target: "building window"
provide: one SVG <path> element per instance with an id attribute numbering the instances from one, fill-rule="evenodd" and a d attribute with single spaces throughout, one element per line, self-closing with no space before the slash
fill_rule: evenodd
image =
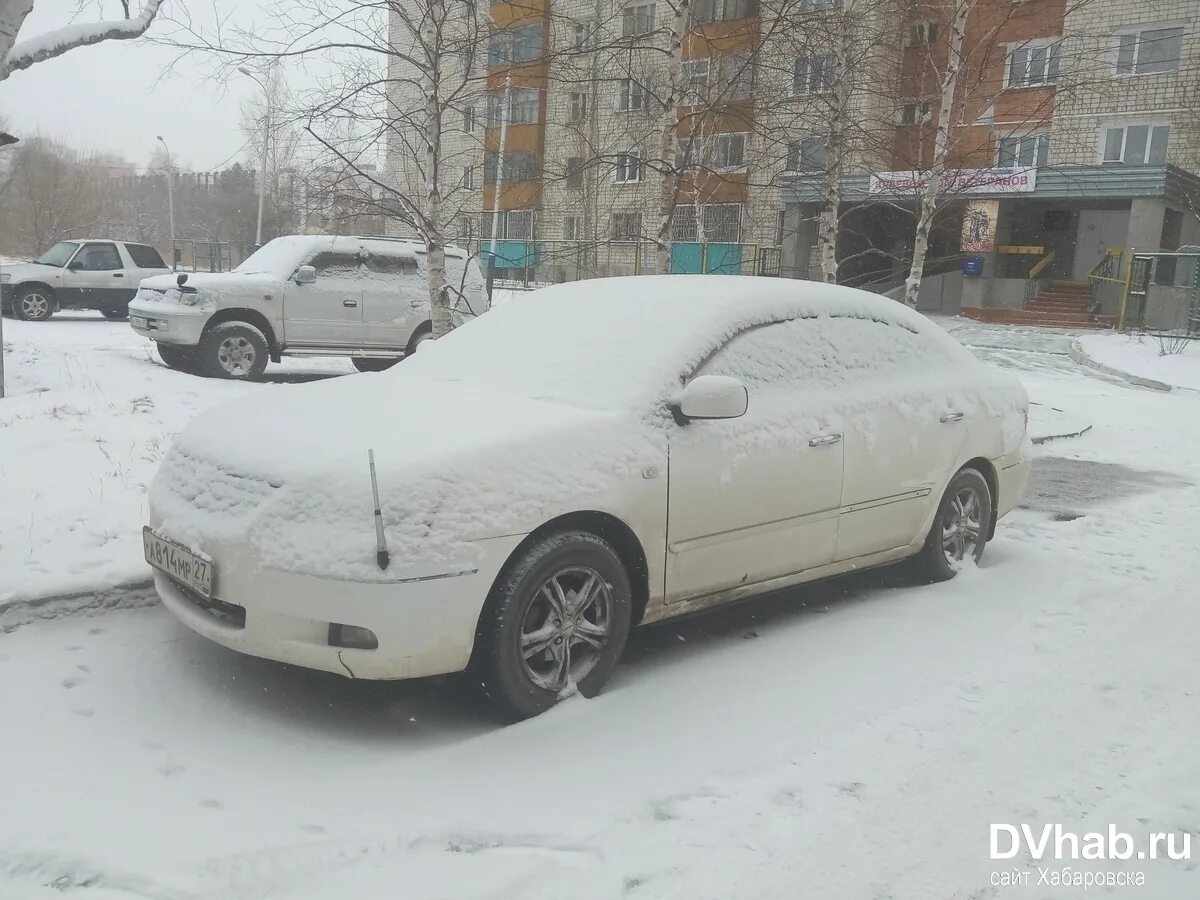
<path id="1" fill-rule="evenodd" d="M 827 162 L 827 148 L 824 140 L 816 137 L 810 137 L 801 140 L 790 142 L 788 146 L 788 152 L 786 166 L 789 171 L 806 172 L 820 172 L 825 170 Z"/>
<path id="2" fill-rule="evenodd" d="M 1055 83 L 1058 77 L 1061 42 L 1038 44 L 1028 44 L 1013 48 L 1010 52 L 1008 62 L 1008 87 L 1012 88 L 1025 87 Z"/>
<path id="3" fill-rule="evenodd" d="M 698 233 L 696 208 L 692 205 L 679 205 L 672 211 L 671 234 L 672 240 L 676 242 L 696 242 Z"/>
<path id="4" fill-rule="evenodd" d="M 630 112 L 647 110 L 648 106 L 648 93 L 644 85 L 633 79 L 620 79 L 617 84 L 616 105 L 617 110 Z"/>
<path id="5" fill-rule="evenodd" d="M 671 228 L 672 240 L 678 242 L 739 243 L 741 235 L 740 230 L 742 210 L 741 204 L 733 203 L 710 203 L 701 205 L 699 212 L 702 228 L 698 228 L 696 205 L 678 205 L 672 213 Z"/>
<path id="6" fill-rule="evenodd" d="M 470 133 L 474 131 L 476 120 L 476 110 L 474 106 L 466 106 L 463 110 L 463 131 Z"/>
<path id="7" fill-rule="evenodd" d="M 684 86 L 681 101 L 684 105 L 694 105 L 707 101 L 714 88 L 722 101 L 737 100 L 749 97 L 753 89 L 753 68 L 750 57 L 744 54 L 727 54 L 719 57 L 684 61 L 681 65 L 681 77 Z"/>
<path id="8" fill-rule="evenodd" d="M 573 48 L 577 51 L 590 50 L 594 43 L 592 39 L 593 27 L 591 23 L 581 23 L 574 26 Z"/>
<path id="9" fill-rule="evenodd" d="M 704 23 L 741 19 L 757 15 L 757 0 L 696 0 L 692 5 L 692 18 L 695 22 Z"/>
<path id="10" fill-rule="evenodd" d="M 614 183 L 637 183 L 642 181 L 644 176 L 644 166 L 641 151 L 637 149 L 632 149 L 624 153 L 617 153 L 614 172 Z"/>
<path id="11" fill-rule="evenodd" d="M 500 127 L 504 120 L 503 110 L 506 93 L 509 99 L 508 110 L 508 124 L 535 124 L 539 121 L 540 99 L 540 91 L 536 88 L 516 88 L 509 91 L 498 91 L 487 94 L 487 128 Z"/>
<path id="12" fill-rule="evenodd" d="M 713 139 L 712 158 L 712 164 L 719 169 L 742 168 L 745 164 L 745 148 L 747 134 L 719 134 Z"/>
<path id="13" fill-rule="evenodd" d="M 647 34 L 654 30 L 655 8 L 655 3 L 640 3 L 627 6 L 622 10 L 622 37 L 628 37 Z"/>
<path id="14" fill-rule="evenodd" d="M 1105 130 L 1102 154 L 1102 163 L 1106 165 L 1165 165 L 1170 134 L 1170 125 L 1139 124 L 1109 127 Z"/>
<path id="15" fill-rule="evenodd" d="M 1169 73 L 1178 71 L 1181 54 L 1183 27 L 1173 27 L 1118 34 L 1116 71 L 1117 75 L 1133 75 Z"/>
<path id="16" fill-rule="evenodd" d="M 568 114 L 568 123 L 573 124 L 583 123 L 587 119 L 588 105 L 588 94 L 581 92 L 572 92 L 569 97 Z"/>
<path id="17" fill-rule="evenodd" d="M 615 212 L 611 214 L 610 237 L 615 241 L 638 241 L 641 236 L 641 212 Z"/>
<path id="18" fill-rule="evenodd" d="M 538 169 L 539 159 L 536 152 L 508 152 L 504 158 L 502 181 L 507 182 L 531 180 L 538 177 Z M 498 154 L 489 152 L 484 155 L 484 183 L 492 183 L 496 182 L 496 173 Z"/>
<path id="19" fill-rule="evenodd" d="M 1044 134 L 1010 136 L 1001 138 L 998 147 L 997 165 L 1001 168 L 1030 167 L 1043 167 L 1047 165 L 1050 135 Z"/>
<path id="20" fill-rule="evenodd" d="M 803 11 L 811 11 L 828 10 L 842 7 L 842 0 L 800 0 L 799 9 Z"/>
<path id="21" fill-rule="evenodd" d="M 709 83 L 710 59 L 704 59 L 689 60 L 681 62 L 681 81 L 683 85 L 683 95 L 680 101 L 685 105 L 694 105 L 707 101 L 709 93 Z"/>
<path id="22" fill-rule="evenodd" d="M 938 38 L 938 26 L 936 22 L 919 21 L 909 24 L 908 46 L 927 46 L 935 44 Z"/>
<path id="23" fill-rule="evenodd" d="M 505 214 L 506 220 L 506 239 L 513 240 L 533 240 L 535 235 L 535 210 L 510 210 Z"/>
<path id="24" fill-rule="evenodd" d="M 488 66 L 495 66 L 513 62 L 523 62 L 539 58 L 542 54 L 543 27 L 541 22 L 529 25 L 497 31 L 491 33 L 488 49 Z"/>
<path id="25" fill-rule="evenodd" d="M 565 177 L 566 187 L 570 189 L 582 189 L 584 186 L 584 162 L 582 158 L 574 157 L 567 159 Z"/>
<path id="26" fill-rule="evenodd" d="M 929 124 L 932 120 L 932 101 L 919 99 L 910 99 L 903 102 L 900 113 L 900 125 L 922 125 Z"/>
<path id="27" fill-rule="evenodd" d="M 582 216 L 576 215 L 568 215 L 563 217 L 563 223 L 562 228 L 564 240 L 573 241 L 579 241 L 583 239 L 583 221 Z"/>
<path id="28" fill-rule="evenodd" d="M 474 190 L 476 186 L 475 183 L 475 166 L 464 166 L 461 185 L 466 190 Z"/>
<path id="29" fill-rule="evenodd" d="M 793 96 L 818 94 L 829 90 L 833 82 L 835 61 L 834 54 L 799 55 L 795 60 L 793 76 Z"/>

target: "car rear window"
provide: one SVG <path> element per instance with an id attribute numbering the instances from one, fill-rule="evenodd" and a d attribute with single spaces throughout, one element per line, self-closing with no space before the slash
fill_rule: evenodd
<path id="1" fill-rule="evenodd" d="M 140 268 L 168 268 L 161 256 L 155 248 L 147 245 L 126 243 L 126 248 L 135 265 Z"/>

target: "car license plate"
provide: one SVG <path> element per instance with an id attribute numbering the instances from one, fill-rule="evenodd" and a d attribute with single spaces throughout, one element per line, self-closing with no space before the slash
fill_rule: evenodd
<path id="1" fill-rule="evenodd" d="M 149 326 L 149 321 L 146 317 L 130 316 L 131 327 L 140 328 L 148 330 Z"/>
<path id="2" fill-rule="evenodd" d="M 211 599 L 215 567 L 213 561 L 205 555 L 192 551 L 173 541 L 163 538 L 152 531 L 147 525 L 143 527 L 143 537 L 145 557 L 148 563 L 204 597 Z"/>

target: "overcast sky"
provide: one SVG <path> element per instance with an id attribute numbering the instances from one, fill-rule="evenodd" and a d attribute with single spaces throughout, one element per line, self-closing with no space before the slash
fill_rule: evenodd
<path id="1" fill-rule="evenodd" d="M 77 49 L 0 81 L 0 111 L 9 131 L 21 137 L 39 133 L 83 150 L 115 152 L 140 164 L 147 162 L 156 145 L 156 135 L 163 134 L 179 167 L 198 171 L 211 170 L 242 156 L 244 138 L 238 126 L 240 103 L 258 89 L 247 77 L 236 77 L 226 85 L 208 80 L 200 63 L 183 61 L 170 76 L 160 77 L 177 52 L 140 41 L 106 43 Z M 99 19 L 97 4 L 88 2 L 80 12 L 79 0 L 39 0 L 19 35 L 23 39 L 67 22 Z M 259 0 L 237 0 L 239 17 L 257 6 Z M 112 1 L 103 7 L 110 17 L 120 6 Z"/>

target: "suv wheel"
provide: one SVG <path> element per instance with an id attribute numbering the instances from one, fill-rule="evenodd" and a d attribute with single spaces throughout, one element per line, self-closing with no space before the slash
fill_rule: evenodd
<path id="1" fill-rule="evenodd" d="M 159 356 L 166 365 L 174 370 L 195 374 L 198 360 L 197 348 L 188 346 L 177 345 L 161 342 L 156 342 L 156 348 Z"/>
<path id="2" fill-rule="evenodd" d="M 256 327 L 246 322 L 224 322 L 207 330 L 202 337 L 198 347 L 198 360 L 201 373 L 208 377 L 242 380 L 257 380 L 264 372 L 268 361 L 269 349 L 265 335 Z"/>
<path id="3" fill-rule="evenodd" d="M 37 285 L 33 285 L 22 289 L 17 292 L 12 304 L 13 312 L 17 318 L 27 321 L 43 321 L 49 319 L 54 311 L 54 296 L 52 291 L 48 288 Z"/>
<path id="4" fill-rule="evenodd" d="M 373 358 L 356 358 L 350 360 L 358 372 L 381 372 L 393 366 L 399 360 L 394 358 L 389 359 Z"/>
<path id="5" fill-rule="evenodd" d="M 405 351 L 405 357 L 410 356 L 415 353 L 420 344 L 428 340 L 432 340 L 432 327 L 428 322 L 418 327 L 411 337 Z"/>
<path id="6" fill-rule="evenodd" d="M 588 532 L 572 531 L 553 534 L 533 545 L 502 573 L 481 613 L 470 671 L 484 692 L 506 717 L 523 720 L 553 707 L 564 690 L 573 685 L 588 698 L 599 692 L 611 675 L 624 648 L 631 627 L 632 593 L 628 574 L 613 548 L 605 540 Z"/>

